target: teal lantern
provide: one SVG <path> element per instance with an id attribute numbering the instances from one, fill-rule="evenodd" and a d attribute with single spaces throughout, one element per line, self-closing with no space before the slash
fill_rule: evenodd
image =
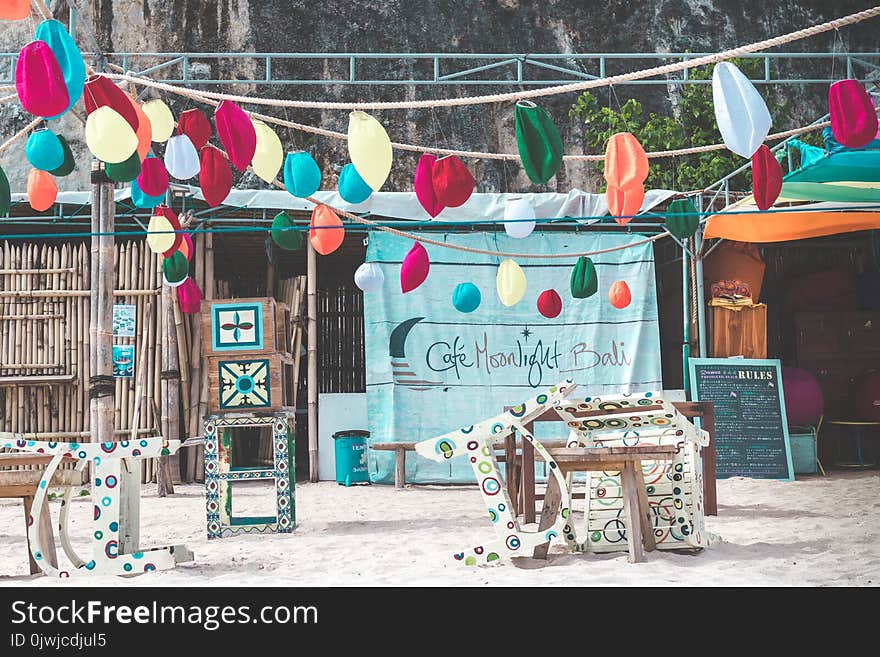
<path id="1" fill-rule="evenodd" d="M 64 148 L 57 136 L 51 131 L 47 129 L 33 131 L 26 142 L 25 152 L 26 158 L 33 168 L 45 171 L 51 171 L 63 165 L 64 161 Z"/>
<path id="2" fill-rule="evenodd" d="M 44 20 L 36 27 L 35 39 L 47 43 L 57 62 L 67 88 L 69 101 L 67 109 L 62 114 L 74 106 L 83 94 L 86 77 L 86 67 L 81 53 L 68 29 L 57 20 Z M 56 118 L 60 115 L 50 118 Z"/>
<path id="3" fill-rule="evenodd" d="M 367 200 L 371 195 L 373 190 L 363 180 L 356 170 L 353 164 L 350 163 L 345 165 L 339 175 L 338 184 L 338 190 L 342 199 L 351 204 L 358 204 Z"/>
<path id="4" fill-rule="evenodd" d="M 319 166 L 310 154 L 302 151 L 287 154 L 284 165 L 284 183 L 288 192 L 295 197 L 304 198 L 308 197 L 315 193 L 320 187 L 322 175 Z"/>
<path id="5" fill-rule="evenodd" d="M 132 179 L 130 186 L 131 194 L 131 199 L 136 208 L 152 209 L 161 204 L 165 201 L 165 195 L 151 196 L 147 195 L 138 187 L 136 179 Z"/>
<path id="6" fill-rule="evenodd" d="M 64 153 L 64 162 L 58 167 L 50 171 L 51 174 L 56 177 L 65 177 L 74 171 L 76 165 L 75 160 L 69 145 L 65 137 L 58 135 L 58 139 L 62 146 Z"/>
<path id="7" fill-rule="evenodd" d="M 478 308 L 481 302 L 481 294 L 479 289 L 473 283 L 468 282 L 458 284 L 454 289 L 452 297 L 453 305 L 459 312 L 466 313 L 472 312 Z"/>

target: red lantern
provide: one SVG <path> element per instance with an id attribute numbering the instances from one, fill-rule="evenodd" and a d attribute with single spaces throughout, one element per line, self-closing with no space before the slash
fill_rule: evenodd
<path id="1" fill-rule="evenodd" d="M 138 115 L 128 95 L 104 75 L 91 75 L 86 79 L 83 96 L 86 114 L 89 115 L 99 107 L 108 106 L 122 116 L 136 133 L 139 126 Z"/>
<path id="2" fill-rule="evenodd" d="M 414 191 L 419 202 L 426 211 L 432 218 L 437 216 L 443 209 L 443 204 L 439 202 L 436 195 L 432 178 L 433 174 L 433 167 L 437 159 L 433 154 L 424 153 L 420 158 L 418 162 L 414 177 Z"/>
<path id="3" fill-rule="evenodd" d="M 191 109 L 183 112 L 178 119 L 178 134 L 187 135 L 191 140 L 197 151 L 201 150 L 207 143 L 212 133 L 211 126 L 203 112 L 198 109 Z"/>
<path id="4" fill-rule="evenodd" d="M 549 289 L 542 292 L 537 299 L 537 307 L 540 314 L 545 317 L 551 319 L 556 317 L 562 312 L 562 301 L 558 293 L 554 289 Z"/>
<path id="5" fill-rule="evenodd" d="M 137 178 L 137 183 L 142 192 L 150 196 L 158 196 L 163 194 L 167 191 L 169 183 L 169 179 L 167 171 L 161 159 L 154 157 L 148 157 L 141 163 L 141 171 Z"/>
<path id="6" fill-rule="evenodd" d="M 432 168 L 432 181 L 435 194 L 438 202 L 447 207 L 458 207 L 465 203 L 474 191 L 475 183 L 473 176 L 464 164 L 456 156 L 447 156 L 436 160 Z"/>
<path id="7" fill-rule="evenodd" d="M 230 193 L 232 185 L 232 174 L 228 162 L 221 152 L 213 146 L 207 145 L 202 150 L 200 156 L 200 164 L 199 181 L 205 201 L 211 206 L 220 205 Z"/>
<path id="8" fill-rule="evenodd" d="M 192 278 L 187 277 L 181 285 L 177 286 L 177 295 L 181 311 L 186 314 L 194 314 L 200 312 L 200 304 L 202 297 L 201 291 Z"/>
<path id="9" fill-rule="evenodd" d="M 253 124 L 249 117 L 239 106 L 232 102 L 223 100 L 215 111 L 214 119 L 218 135 L 230 160 L 237 170 L 244 172 L 252 161 L 256 148 L 256 132 Z"/>
<path id="10" fill-rule="evenodd" d="M 829 90 L 829 107 L 831 126 L 835 140 L 847 147 L 858 148 L 865 146 L 873 139 L 878 130 L 878 119 L 875 107 L 863 84 L 856 79 L 847 79 L 833 83 Z"/>
<path id="11" fill-rule="evenodd" d="M 421 244 L 416 241 L 407 254 L 401 266 L 400 273 L 400 281 L 402 293 L 406 293 L 419 287 L 427 277 L 430 269 L 430 263 L 427 252 Z"/>
<path id="12" fill-rule="evenodd" d="M 757 207 L 762 211 L 766 210 L 773 206 L 781 191 L 783 174 L 781 166 L 767 146 L 763 143 L 752 157 L 753 194 Z"/>
<path id="13" fill-rule="evenodd" d="M 626 308 L 631 302 L 631 292 L 626 282 L 622 281 L 615 281 L 612 285 L 609 291 L 609 300 L 612 306 L 618 309 Z"/>
<path id="14" fill-rule="evenodd" d="M 67 110 L 69 103 L 69 96 L 64 77 L 54 53 L 45 41 L 32 41 L 23 47 L 19 54 L 15 70 L 15 87 L 22 106 L 27 112 L 44 118 L 56 116 Z"/>
<path id="15" fill-rule="evenodd" d="M 311 214 L 309 237 L 310 242 L 316 251 L 322 255 L 327 255 L 338 249 L 344 239 L 344 228 L 341 220 L 330 208 L 324 205 L 317 205 Z"/>

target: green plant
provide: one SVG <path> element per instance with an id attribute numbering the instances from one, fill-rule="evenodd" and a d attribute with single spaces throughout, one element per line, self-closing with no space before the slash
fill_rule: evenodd
<path id="1" fill-rule="evenodd" d="M 591 152 L 602 152 L 609 138 L 616 132 L 628 131 L 635 135 L 646 151 L 673 150 L 722 142 L 715 120 L 711 84 L 687 84 L 680 86 L 670 104 L 670 115 L 661 115 L 651 111 L 646 117 L 642 104 L 631 97 L 615 110 L 608 106 L 600 106 L 598 99 L 589 92 L 584 92 L 570 109 L 570 115 L 583 121 L 586 127 L 584 137 L 586 145 Z M 701 189 L 745 164 L 746 160 L 725 149 L 690 155 L 651 159 L 649 174 L 645 184 L 647 188 L 662 188 L 682 191 Z M 771 85 L 760 89 L 773 118 L 774 130 L 780 130 L 789 123 L 791 103 L 783 99 Z M 761 59 L 731 59 L 748 77 L 755 79 L 763 76 Z M 747 191 L 751 186 L 750 176 L 747 171 L 731 180 L 731 189 Z M 714 66 L 691 69 L 688 74 L 691 79 L 710 80 Z M 597 169 L 603 172 L 604 162 L 597 162 Z"/>

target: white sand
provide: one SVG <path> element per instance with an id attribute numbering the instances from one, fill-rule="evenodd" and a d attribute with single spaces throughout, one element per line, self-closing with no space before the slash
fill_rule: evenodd
<path id="1" fill-rule="evenodd" d="M 476 487 L 412 487 L 399 491 L 387 486 L 342 487 L 330 482 L 296 485 L 297 527 L 293 534 L 234 537 L 207 542 L 202 485 L 178 486 L 176 496 L 159 500 L 153 486 L 144 486 L 141 506 L 143 547 L 185 542 L 195 553 L 196 561 L 169 571 L 124 579 L 125 585 L 141 586 L 258 585 L 308 586 L 461 585 L 574 585 L 627 586 L 709 585 L 730 586 L 793 585 L 880 585 L 880 472 L 835 472 L 830 478 L 808 477 L 791 483 L 737 478 L 718 482 L 719 516 L 707 518 L 707 528 L 723 538 L 713 549 L 692 555 L 658 551 L 647 554 L 645 563 L 628 564 L 625 553 L 570 555 L 556 546 L 545 563 L 524 558 L 476 568 L 460 566 L 451 560 L 452 551 L 490 539 L 493 533 Z M 63 585 L 67 582 L 27 574 L 23 514 L 20 501 L 0 499 L 0 585 Z M 78 550 L 85 555 L 92 506 L 88 496 L 74 501 L 71 514 L 72 534 Z M 261 512 L 262 490 L 251 488 L 235 497 L 235 513 Z M 121 584 L 119 578 L 77 578 L 78 584 Z M 55 518 L 60 504 L 50 504 Z"/>

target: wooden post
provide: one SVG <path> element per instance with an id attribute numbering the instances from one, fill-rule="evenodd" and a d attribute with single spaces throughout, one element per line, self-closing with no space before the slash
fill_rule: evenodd
<path id="1" fill-rule="evenodd" d="M 163 337 L 162 348 L 162 378 L 161 423 L 162 435 L 169 440 L 177 439 L 179 434 L 179 364 L 174 316 L 173 300 L 174 290 L 163 282 L 161 294 L 162 303 L 161 328 Z M 173 484 L 168 456 L 159 456 L 158 461 L 157 473 L 158 495 L 163 497 L 174 493 Z"/>
<path id="2" fill-rule="evenodd" d="M 318 399 L 317 344 L 317 262 L 315 249 L 309 241 L 307 245 L 308 251 L 307 259 L 308 329 L 307 342 L 308 360 L 308 427 L 309 449 L 309 466 L 310 482 L 318 482 L 318 422 L 317 403 Z"/>

